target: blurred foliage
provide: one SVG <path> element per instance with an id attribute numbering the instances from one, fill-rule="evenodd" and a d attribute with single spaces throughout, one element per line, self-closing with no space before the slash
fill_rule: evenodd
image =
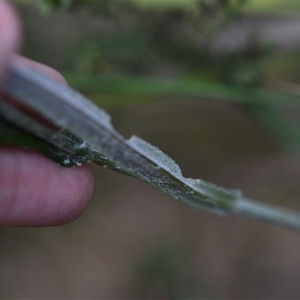
<path id="1" fill-rule="evenodd" d="M 69 64 L 70 68 L 67 77 L 71 85 L 81 89 L 97 102 L 100 97 L 103 103 L 116 103 L 120 105 L 139 102 L 142 98 L 147 101 L 153 96 L 157 97 L 167 95 L 193 96 L 202 99 L 224 100 L 236 102 L 236 106 L 253 115 L 271 130 L 272 135 L 291 150 L 299 152 L 297 144 L 300 139 L 297 127 L 292 121 L 273 106 L 278 103 L 289 104 L 292 95 L 297 105 L 299 96 L 264 90 L 265 83 L 269 80 L 284 58 L 279 59 L 275 46 L 261 39 L 259 31 L 254 30 L 245 38 L 246 42 L 233 50 L 214 49 L 216 38 L 230 25 L 241 20 L 250 11 L 265 11 L 275 5 L 281 12 L 296 6 L 290 3 L 274 3 L 245 0 L 165 1 L 117 1 L 43 0 L 41 8 L 44 13 L 59 9 L 66 9 L 72 12 L 84 12 L 92 18 L 103 21 L 106 25 L 106 29 L 100 33 L 88 35 L 70 51 Z M 263 88 L 258 92 L 257 87 Z M 292 65 L 296 63 L 292 58 Z"/>
<path id="2" fill-rule="evenodd" d="M 168 244 L 165 242 L 161 242 L 154 247 L 147 250 L 139 261 L 136 270 L 137 283 L 136 284 L 139 288 L 139 298 L 152 299 L 205 299 L 204 295 L 208 292 L 203 287 L 199 287 L 199 283 L 191 275 L 184 271 L 186 268 L 183 263 L 186 262 L 186 255 L 178 245 Z"/>
<path id="3" fill-rule="evenodd" d="M 206 77 L 212 75 L 212 69 L 215 79 L 240 84 L 254 85 L 262 81 L 262 70 L 261 66 L 269 52 L 270 48 L 253 36 L 253 40 L 237 53 L 213 53 L 211 48 L 214 37 L 220 30 L 241 16 L 243 8 L 247 1 L 243 0 L 237 1 L 220 0 L 212 1 L 164 1 L 160 2 L 142 1 L 83 1 L 45 0 L 41 10 L 47 11 L 51 9 L 66 8 L 71 11 L 85 10 L 98 19 L 114 23 L 118 30 L 98 36 L 87 36 L 77 48 L 77 54 L 69 59 L 77 64 L 72 66 L 76 71 L 95 74 L 122 75 L 158 75 L 166 65 L 172 70 L 171 75 L 187 74 L 202 74 Z M 198 34 L 203 35 L 204 44 L 202 48 L 197 39 Z"/>

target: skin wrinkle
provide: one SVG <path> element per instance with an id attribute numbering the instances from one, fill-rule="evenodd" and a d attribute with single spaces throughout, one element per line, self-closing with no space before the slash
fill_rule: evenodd
<path id="1" fill-rule="evenodd" d="M 0 158 L 0 164 L 4 169 L 9 171 L 10 173 L 9 174 L 5 173 L 0 173 L 0 183 L 3 182 L 0 186 L 3 187 L 0 191 L 0 199 L 1 203 L 5 202 L 1 206 L 0 215 L 1 219 L 9 218 L 12 212 L 12 210 L 16 202 L 18 192 L 18 188 L 19 184 L 18 182 L 19 177 L 16 173 L 17 167 L 16 169 L 17 164 L 17 160 L 1 160 L 1 155 Z M 14 180 L 7 180 L 7 178 L 11 178 Z M 4 192 L 3 194 L 3 190 L 4 188 Z"/>
<path id="2" fill-rule="evenodd" d="M 62 199 L 59 203 L 56 208 L 56 213 L 55 213 L 58 217 L 64 215 L 66 211 L 69 212 L 70 210 L 70 204 L 72 201 L 72 199 L 70 199 L 70 195 L 66 191 L 72 186 L 72 182 L 68 182 L 70 181 L 69 176 L 66 177 L 66 182 L 64 188 L 65 189 L 60 189 L 59 192 L 60 194 L 57 196 L 61 199 Z M 52 184 L 54 186 L 50 187 L 56 189 L 60 185 L 57 178 L 54 173 L 51 177 L 52 179 L 53 177 Z"/>
<path id="3" fill-rule="evenodd" d="M 60 183 L 53 170 L 49 170 L 52 174 L 48 177 L 52 180 L 48 183 L 49 192 L 53 189 L 58 191 L 57 197 L 62 200 L 60 200 L 55 208 L 55 212 L 54 213 L 57 217 L 58 218 L 63 215 L 67 213 L 68 215 L 72 210 L 69 204 L 73 204 L 72 203 L 74 196 L 72 198 L 68 191 L 70 188 L 73 189 L 73 186 L 76 187 L 73 183 L 72 181 L 78 182 L 79 181 L 75 178 L 70 178 L 70 174 L 68 173 L 65 179 L 66 181 L 63 188 L 58 188 L 60 187 Z M 51 198 L 50 200 L 48 196 L 45 201 L 46 201 L 49 206 L 50 208 L 51 206 Z M 78 194 L 74 188 L 74 194 Z M 46 195 L 49 196 L 49 193 Z M 48 209 L 46 206 L 46 210 Z"/>
<path id="4" fill-rule="evenodd" d="M 6 200 L 7 204 L 1 206 L 6 206 L 6 211 L 5 215 L 2 215 L 2 220 L 9 219 L 13 216 L 18 216 L 20 221 L 30 217 L 30 211 L 38 208 L 39 212 L 44 205 L 45 207 L 45 201 L 37 201 L 36 196 L 34 190 L 23 188 L 30 185 L 35 182 L 30 177 L 38 178 L 39 182 L 42 181 L 40 176 L 44 174 L 38 174 L 34 173 L 29 175 L 27 173 L 28 168 L 28 164 L 25 153 L 20 152 L 18 155 L 16 155 L 14 160 L 7 159 L 3 161 L 10 163 L 11 174 L 9 174 L 9 178 L 14 179 L 8 183 L 9 185 L 8 189 L 11 191 L 11 195 L 6 195 L 6 198 L 11 201 L 7 201 Z M 27 199 L 27 201 L 20 201 L 21 196 Z M 26 178 L 26 183 L 24 186 L 24 182 L 23 178 Z M 0 186 L 4 185 L 0 182 Z M 38 168 L 36 171 L 39 172 Z M 8 169 L 8 166 L 5 167 Z"/>
<path id="5" fill-rule="evenodd" d="M 61 196 L 60 194 L 61 199 L 59 203 L 60 204 L 56 206 L 56 214 L 58 218 L 58 220 L 63 218 L 60 217 L 68 215 L 68 219 L 64 218 L 64 223 L 69 222 L 73 220 L 78 217 L 78 211 L 82 211 L 86 209 L 86 202 L 80 201 L 79 200 L 78 196 L 83 187 L 87 185 L 87 177 L 82 177 L 81 175 L 82 182 L 84 182 L 84 184 L 80 185 L 74 185 L 74 183 L 72 183 L 73 195 L 72 194 L 63 192 Z M 80 182 L 79 180 L 75 180 L 76 182 Z M 91 195 L 87 196 L 91 198 Z M 68 189 L 68 187 L 65 188 Z M 61 191 L 63 191 L 62 188 Z"/>
<path id="6" fill-rule="evenodd" d="M 47 177 L 54 176 L 49 171 L 46 165 L 43 170 L 36 168 L 33 173 L 31 173 L 28 179 L 28 185 L 36 187 L 30 191 L 28 188 L 28 194 L 25 196 L 29 203 L 28 212 L 28 216 L 30 217 L 32 211 L 38 211 L 42 217 L 44 215 L 47 213 L 47 208 L 50 207 L 49 195 L 51 192 L 50 187 L 48 183 L 49 181 Z M 28 175 L 27 174 L 27 170 L 31 168 L 27 161 L 26 167 L 24 164 L 23 168 L 24 176 Z M 41 186 L 45 186 L 43 193 L 43 195 L 39 195 L 36 191 Z M 27 211 L 26 210 L 27 203 L 23 210 Z M 23 159 L 27 159 L 24 156 L 23 154 Z"/>
<path id="7" fill-rule="evenodd" d="M 57 216 L 62 216 L 67 214 L 72 218 L 76 218 L 76 210 L 71 208 L 73 207 L 69 205 L 75 200 L 69 195 L 69 194 L 65 192 L 68 188 L 68 187 L 74 185 L 74 190 L 74 195 L 77 196 L 87 183 L 86 180 L 88 178 L 79 175 L 78 173 L 76 177 L 76 178 L 73 180 L 79 184 L 75 185 L 73 183 L 72 177 L 67 180 L 65 190 L 61 190 L 62 194 L 60 197 L 65 200 L 60 201 L 60 205 L 58 206 L 57 207 L 57 213 L 56 211 Z M 84 209 L 84 206 L 82 206 L 82 209 Z M 79 202 L 78 205 L 80 204 Z"/>
<path id="8" fill-rule="evenodd" d="M 87 207 L 92 196 L 92 190 L 88 187 L 95 182 L 93 175 L 90 171 L 90 166 L 85 166 L 81 168 L 67 169 L 63 169 L 63 176 L 57 176 L 57 169 L 62 169 L 59 165 L 55 165 L 50 161 L 42 156 L 34 152 L 23 152 L 16 149 L 6 149 L 7 153 L 11 153 L 15 157 L 14 161 L 3 158 L 3 148 L 0 151 L 0 165 L 10 168 L 11 172 L 7 175 L 16 180 L 8 182 L 4 176 L 0 176 L 0 199 L 2 202 L 1 191 L 4 186 L 8 184 L 12 194 L 1 204 L 0 225 L 8 223 L 11 218 L 14 221 L 9 225 L 20 226 L 18 225 L 33 226 L 46 226 L 52 223 L 58 225 L 67 223 L 78 217 Z M 43 168 L 37 167 L 43 163 Z M 23 178 L 26 178 L 25 187 Z M 33 157 L 35 161 L 33 165 L 32 162 Z M 19 170 L 15 174 L 13 170 Z M 84 200 L 82 195 L 84 191 Z M 6 207 L 5 211 L 2 207 Z"/>

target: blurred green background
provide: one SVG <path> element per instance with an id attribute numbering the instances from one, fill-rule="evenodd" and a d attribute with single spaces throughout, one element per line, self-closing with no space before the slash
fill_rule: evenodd
<path id="1" fill-rule="evenodd" d="M 239 188 L 248 197 L 296 209 L 300 208 L 299 166 L 300 142 L 299 124 L 300 92 L 300 1 L 154 1 L 14 1 L 23 23 L 23 54 L 57 69 L 65 75 L 71 85 L 89 97 L 112 115 L 114 127 L 127 137 L 135 134 L 157 146 L 177 161 L 186 177 L 200 178 L 228 188 Z M 279 228 L 234 216 L 223 218 L 195 210 L 164 195 L 138 180 L 95 166 L 97 187 L 93 202 L 85 214 L 72 224 L 61 227 L 33 229 L 0 228 L 0 298 L 57 299 L 295 299 L 300 298 L 300 239 L 298 234 Z"/>

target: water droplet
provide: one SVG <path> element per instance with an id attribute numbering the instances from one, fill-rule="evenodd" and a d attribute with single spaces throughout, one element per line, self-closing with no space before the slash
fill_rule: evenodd
<path id="1" fill-rule="evenodd" d="M 70 160 L 68 159 L 66 159 L 62 162 L 66 165 L 70 163 Z"/>
<path id="2" fill-rule="evenodd" d="M 86 142 L 81 143 L 77 148 L 79 149 L 82 149 L 86 147 Z"/>

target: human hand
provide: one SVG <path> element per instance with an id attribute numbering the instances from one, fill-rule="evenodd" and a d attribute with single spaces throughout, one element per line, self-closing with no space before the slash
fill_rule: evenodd
<path id="1" fill-rule="evenodd" d="M 0 225 L 5 226 L 42 226 L 61 225 L 69 222 L 75 219 L 82 214 L 89 204 L 92 197 L 95 183 L 94 176 L 90 165 L 68 169 L 64 168 L 35 152 L 9 147 L 0 146 Z M 65 82 L 63 78 L 59 73 L 52 69 L 14 54 L 20 42 L 20 25 L 17 15 L 11 6 L 6 2 L 0 1 L 0 86 L 2 85 L 6 69 L 12 61 L 19 63 L 38 70 L 61 81 Z"/>

